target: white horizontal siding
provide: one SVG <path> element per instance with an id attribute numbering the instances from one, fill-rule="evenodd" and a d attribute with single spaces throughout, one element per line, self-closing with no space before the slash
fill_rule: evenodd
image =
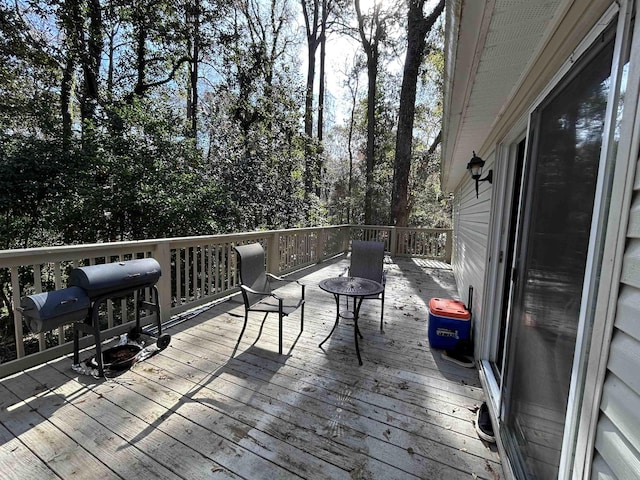
<path id="1" fill-rule="evenodd" d="M 465 179 L 456 191 L 455 214 L 454 258 L 453 267 L 460 299 L 464 302 L 468 303 L 468 286 L 474 286 L 473 309 L 472 314 L 475 319 L 482 319 L 481 309 L 483 300 L 489 229 L 490 214 L 493 185 L 488 182 L 480 182 L 478 198 L 476 198 L 475 183 L 467 173 Z M 493 155 L 486 160 L 483 176 L 493 167 L 494 159 Z M 478 332 L 478 325 L 474 323 L 474 332 Z"/>
<path id="2" fill-rule="evenodd" d="M 635 191 L 630 212 L 627 235 L 627 244 L 624 256 L 621 277 L 621 289 L 617 304 L 616 317 L 607 366 L 607 375 L 604 383 L 596 435 L 594 459 L 591 471 L 591 479 L 603 479 L 636 480 L 640 478 L 640 178 L 636 178 Z"/>
<path id="3" fill-rule="evenodd" d="M 616 476 L 614 474 L 600 455 L 596 455 L 593 461 L 592 480 L 616 480 Z"/>
<path id="4" fill-rule="evenodd" d="M 637 413 L 640 412 L 640 397 L 637 391 L 633 389 L 621 379 L 614 374 L 610 374 L 605 383 L 601 405 L 601 409 L 608 419 L 615 427 L 620 436 L 629 439 L 631 444 L 636 445 L 640 445 L 640 418 Z"/>

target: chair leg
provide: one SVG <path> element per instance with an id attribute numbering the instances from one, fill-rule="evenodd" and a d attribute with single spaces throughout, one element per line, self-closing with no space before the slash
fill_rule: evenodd
<path id="1" fill-rule="evenodd" d="M 383 325 L 384 307 L 384 301 L 385 299 L 384 292 L 383 290 L 381 301 L 381 310 L 380 331 L 383 332 Z"/>
<path id="2" fill-rule="evenodd" d="M 282 331 L 283 325 L 283 302 L 282 298 L 279 298 L 279 350 L 279 354 L 282 355 L 283 335 Z"/>
<path id="3" fill-rule="evenodd" d="M 281 310 L 279 313 L 279 354 L 282 355 L 283 337 L 282 329 L 283 325 L 283 315 Z"/>
<path id="4" fill-rule="evenodd" d="M 248 315 L 249 311 L 247 310 L 245 310 L 244 324 L 241 331 L 237 341 L 238 346 L 240 342 L 246 328 L 248 320 Z"/>
<path id="5" fill-rule="evenodd" d="M 302 332 L 304 328 L 304 315 L 305 303 L 303 303 L 301 309 L 301 327 L 300 332 Z M 302 299 L 304 302 L 305 298 L 305 285 L 302 285 Z"/>

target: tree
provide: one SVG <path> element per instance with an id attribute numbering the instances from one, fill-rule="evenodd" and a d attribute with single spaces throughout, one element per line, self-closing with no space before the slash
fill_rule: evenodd
<path id="1" fill-rule="evenodd" d="M 307 44 L 307 60 L 308 58 L 305 98 L 304 120 L 305 142 L 305 195 L 311 194 L 314 190 L 315 183 L 318 181 L 314 174 L 315 153 L 312 147 L 313 129 L 313 95 L 315 79 L 316 57 L 317 49 L 324 34 L 323 29 L 326 23 L 326 10 L 322 9 L 322 0 L 300 0 L 304 19 Z"/>
<path id="2" fill-rule="evenodd" d="M 354 179 L 354 157 L 353 144 L 357 103 L 359 92 L 359 81 L 360 71 L 362 67 L 356 57 L 354 60 L 354 65 L 345 83 L 349 93 L 349 99 L 351 103 L 351 107 L 349 121 L 347 131 L 347 147 L 349 164 L 348 173 L 347 190 L 349 202 L 347 208 L 346 219 L 347 223 L 351 223 L 352 219 L 352 210 Z"/>
<path id="3" fill-rule="evenodd" d="M 291 21 L 291 12 L 286 1 L 263 2 L 254 0 L 242 4 L 227 21 L 221 37 L 222 67 L 222 80 L 207 97 L 211 172 L 228 191 L 235 215 L 232 221 L 238 229 L 286 227 L 300 224 L 304 221 L 302 205 L 304 201 L 303 157 L 304 141 L 299 129 L 301 100 L 304 94 L 295 77 L 294 59 L 290 54 L 293 37 L 287 26 Z"/>
<path id="4" fill-rule="evenodd" d="M 315 191 L 316 196 L 320 196 L 321 190 L 322 158 L 321 154 L 324 125 L 325 72 L 326 44 L 329 25 L 329 17 L 337 2 L 330 0 L 301 0 L 307 43 L 307 56 L 308 60 L 305 99 L 305 111 L 304 120 L 306 140 L 305 147 L 305 194 L 308 195 Z M 317 145 L 313 141 L 313 107 L 316 61 L 316 53 L 320 46 L 320 65 L 318 98 L 317 135 Z"/>
<path id="5" fill-rule="evenodd" d="M 382 10 L 382 2 L 376 2 L 369 14 L 363 14 L 359 0 L 354 0 L 358 33 L 359 38 L 366 56 L 367 78 L 367 137 L 365 157 L 366 161 L 366 186 L 364 208 L 365 215 L 364 220 L 365 224 L 369 224 L 372 220 L 373 213 L 374 193 L 375 142 L 376 118 L 376 111 L 375 107 L 377 96 L 377 88 L 379 64 L 381 49 L 386 39 L 386 28 L 390 27 L 394 17 L 392 12 L 386 12 Z"/>
<path id="6" fill-rule="evenodd" d="M 407 50 L 404 67 L 400 99 L 395 155 L 392 197 L 392 222 L 397 226 L 407 226 L 410 212 L 409 191 L 409 179 L 411 164 L 417 85 L 420 67 L 425 56 L 426 42 L 427 35 L 444 9 L 445 0 L 441 0 L 428 17 L 424 17 L 423 13 L 425 0 L 409 0 L 407 31 Z M 439 141 L 440 135 L 436 139 Z"/>

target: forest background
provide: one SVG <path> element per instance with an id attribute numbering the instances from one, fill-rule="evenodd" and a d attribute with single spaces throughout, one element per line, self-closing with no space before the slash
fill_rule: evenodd
<path id="1" fill-rule="evenodd" d="M 440 191 L 438 163 L 442 101 L 442 12 L 445 1 L 405 0 L 368 1 L 362 0 L 88 0 L 4 1 L 0 2 L 0 249 L 209 234 L 344 223 L 450 227 L 450 199 Z"/>

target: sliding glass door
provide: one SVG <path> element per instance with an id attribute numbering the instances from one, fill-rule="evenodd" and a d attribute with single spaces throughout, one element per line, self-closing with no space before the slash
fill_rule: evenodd
<path id="1" fill-rule="evenodd" d="M 501 427 L 506 446 L 524 478 L 555 479 L 558 473 L 574 354 L 593 212 L 613 53 L 613 28 L 575 64 L 563 81 L 549 94 L 532 115 L 529 134 L 528 156 L 524 170 L 523 201 L 520 208 L 518 240 L 515 246 L 512 304 L 508 310 L 511 314 L 502 394 L 504 411 Z"/>

